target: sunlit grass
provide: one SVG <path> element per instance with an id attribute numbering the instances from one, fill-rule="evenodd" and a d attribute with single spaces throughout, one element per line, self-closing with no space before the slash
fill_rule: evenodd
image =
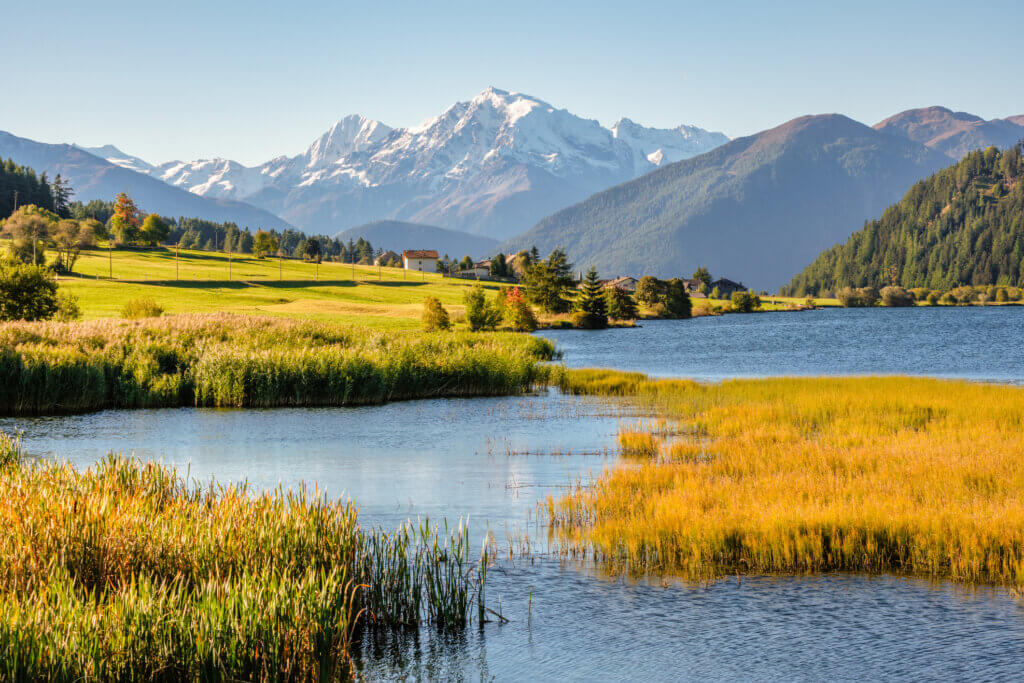
<path id="1" fill-rule="evenodd" d="M 84 473 L 58 462 L 29 464 L 10 457 L 0 466 L 0 641 L 0 678 L 7 680 L 327 680 L 350 677 L 350 652 L 360 629 L 404 627 L 429 622 L 443 628 L 464 628 L 471 618 L 473 601 L 482 590 L 483 573 L 470 554 L 467 527 L 439 530 L 424 523 L 390 532 L 360 529 L 353 503 L 333 501 L 304 488 L 258 494 L 242 486 L 196 485 L 184 481 L 171 469 L 112 456 Z M 15 442 L 0 437 L 0 454 Z"/>
<path id="2" fill-rule="evenodd" d="M 116 408 L 179 406 L 269 407 L 274 406 L 340 406 L 439 396 L 508 395 L 528 390 L 546 371 L 538 362 L 552 358 L 552 343 L 537 337 L 507 333 L 424 333 L 416 331 L 385 331 L 285 319 L 222 314 L 216 315 L 187 315 L 131 320 L 106 319 L 81 323 L 0 323 L 0 414 L 32 414 Z"/>
<path id="3" fill-rule="evenodd" d="M 629 396 L 677 423 L 673 437 L 661 439 L 659 460 L 607 471 L 593 487 L 583 487 L 560 499 L 549 499 L 549 508 L 557 533 L 568 546 L 592 550 L 610 570 L 633 573 L 676 573 L 695 580 L 736 573 L 844 571 L 885 572 L 1024 586 L 1024 390 L 1016 387 L 901 377 L 739 379 L 712 385 L 680 380 L 647 380 L 635 374 L 567 370 L 560 382 L 568 392 Z"/>

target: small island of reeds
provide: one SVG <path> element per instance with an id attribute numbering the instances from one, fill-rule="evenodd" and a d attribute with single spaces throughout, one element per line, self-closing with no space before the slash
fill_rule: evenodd
<path id="1" fill-rule="evenodd" d="M 629 397 L 664 417 L 657 425 L 624 425 L 620 437 L 624 453 L 635 465 L 607 470 L 596 483 L 547 501 L 555 532 L 569 549 L 594 555 L 611 572 L 631 574 L 672 574 L 696 581 L 729 575 L 845 571 L 907 575 L 1018 587 L 1024 585 L 1024 392 L 1020 387 L 907 377 L 828 377 L 734 380 L 710 384 L 681 380 L 654 380 L 640 374 L 597 370 L 567 371 L 559 381 L 566 392 Z"/>
<path id="2" fill-rule="evenodd" d="M 238 407 L 308 406 L 344 406 L 416 398 L 519 394 L 543 378 L 545 370 L 538 362 L 551 359 L 555 348 L 545 339 L 510 333 L 383 331 L 324 323 L 221 313 L 210 315 L 184 315 L 134 320 L 105 319 L 81 323 L 19 322 L 0 324 L 0 415 L 41 414 L 119 408 L 195 406 Z"/>

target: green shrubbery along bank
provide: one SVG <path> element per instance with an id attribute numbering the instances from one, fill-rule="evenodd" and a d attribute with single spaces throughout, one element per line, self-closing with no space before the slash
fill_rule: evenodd
<path id="1" fill-rule="evenodd" d="M 538 363 L 553 358 L 554 348 L 550 341 L 526 335 L 504 334 L 384 332 L 283 319 L 221 314 L 174 316 L 136 320 L 102 320 L 80 323 L 7 323 L 0 326 L 0 415 L 39 414 L 118 408 L 190 406 L 255 407 L 290 406 L 340 406 L 439 396 L 505 395 L 521 393 L 543 379 L 546 369 Z"/>

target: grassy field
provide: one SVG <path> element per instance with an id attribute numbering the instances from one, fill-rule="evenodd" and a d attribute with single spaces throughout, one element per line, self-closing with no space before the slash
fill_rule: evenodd
<path id="1" fill-rule="evenodd" d="M 351 680 L 351 645 L 362 629 L 398 629 L 429 622 L 443 629 L 462 629 L 479 612 L 487 555 L 471 556 L 466 527 L 440 534 L 428 525 L 406 526 L 392 532 L 360 528 L 354 503 L 332 501 L 305 489 L 256 495 L 242 486 L 198 485 L 183 480 L 172 469 L 111 456 L 84 473 L 62 463 L 27 463 L 15 439 L 0 433 L 0 606 L 0 678 L 13 681 L 48 680 L 233 680 L 310 681 Z"/>
<path id="2" fill-rule="evenodd" d="M 678 380 L 652 380 L 635 373 L 585 370 L 567 372 L 560 381 L 565 391 L 631 397 L 664 417 L 652 424 L 624 426 L 620 438 L 623 451 L 636 465 L 608 470 L 595 485 L 549 501 L 550 518 L 569 549 L 594 553 L 612 572 L 667 573 L 702 580 L 726 575 L 834 571 L 884 572 L 1024 587 L 1024 471 L 1019 464 L 1024 448 L 1024 390 L 1017 387 L 905 377 L 796 378 L 737 380 L 710 385 Z"/>
<path id="3" fill-rule="evenodd" d="M 392 329 L 418 327 L 424 298 L 436 296 L 454 315 L 462 311 L 463 292 L 475 282 L 439 276 L 396 269 L 325 262 L 318 265 L 292 259 L 231 257 L 230 279 L 228 257 L 221 253 L 181 250 L 176 260 L 174 249 L 84 251 L 75 267 L 75 275 L 59 279 L 61 287 L 77 296 L 85 318 L 116 317 L 126 300 L 149 296 L 169 313 L 229 312 L 310 319 Z M 482 283 L 489 292 L 498 288 L 496 284 Z"/>

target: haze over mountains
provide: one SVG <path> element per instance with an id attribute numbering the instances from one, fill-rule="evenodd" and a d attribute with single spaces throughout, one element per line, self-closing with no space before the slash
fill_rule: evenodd
<path id="1" fill-rule="evenodd" d="M 228 159 L 170 162 L 142 169 L 154 177 L 202 196 L 242 200 L 273 212 L 309 232 L 331 234 L 373 220 L 390 219 L 429 224 L 497 238 L 511 237 L 546 215 L 602 189 L 670 163 L 702 153 L 728 141 L 727 136 L 684 125 L 673 129 L 646 128 L 623 118 L 609 129 L 528 95 L 488 88 L 469 101 L 456 103 L 440 115 L 412 128 L 396 128 L 356 115 L 343 118 L 299 156 L 276 158 L 251 169 Z M 138 170 L 138 159 L 114 149 L 106 159 Z"/>
<path id="2" fill-rule="evenodd" d="M 288 223 L 270 212 L 232 199 L 200 196 L 172 186 L 120 164 L 113 163 L 73 145 L 41 143 L 0 131 L 0 158 L 10 158 L 41 173 L 45 172 L 52 178 L 58 173 L 69 181 L 75 193 L 73 199 L 84 201 L 95 199 L 110 201 L 120 192 L 128 192 L 144 210 L 168 216 L 200 217 L 220 222 L 231 221 L 241 226 L 258 226 L 281 229 L 290 227 Z"/>

